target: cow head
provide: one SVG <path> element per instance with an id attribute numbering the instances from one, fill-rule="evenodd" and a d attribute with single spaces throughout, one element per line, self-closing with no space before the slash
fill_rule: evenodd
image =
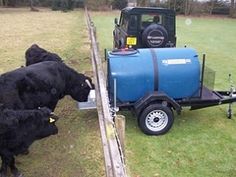
<path id="1" fill-rule="evenodd" d="M 45 107 L 40 108 L 39 106 L 39 110 L 40 112 L 39 119 L 40 117 L 42 121 L 49 123 L 54 123 L 60 118 L 58 117 L 49 109 Z"/>
<path id="2" fill-rule="evenodd" d="M 46 107 L 39 107 L 37 111 L 36 113 L 35 111 L 35 117 L 36 115 L 37 119 L 41 120 L 42 122 L 47 121 L 45 122 L 49 121 L 49 117 L 50 117 L 52 111 L 48 108 Z"/>
<path id="3" fill-rule="evenodd" d="M 37 116 L 38 119 L 41 119 L 40 123 L 37 123 L 38 129 L 37 127 L 37 132 L 35 138 L 37 139 L 41 139 L 58 133 L 58 129 L 55 123 L 59 118 L 47 108 L 45 107 L 41 108 L 39 108 L 40 114 L 38 115 Z"/>
<path id="4" fill-rule="evenodd" d="M 77 82 L 73 84 L 70 88 L 68 92 L 71 97 L 76 100 L 80 102 L 84 102 L 87 101 L 90 90 L 91 90 L 95 88 L 93 82 L 92 84 L 92 79 L 88 77 L 81 74 L 82 75 L 78 77 Z"/>

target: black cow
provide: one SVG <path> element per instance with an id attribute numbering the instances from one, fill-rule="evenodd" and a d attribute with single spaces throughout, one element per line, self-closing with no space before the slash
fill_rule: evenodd
<path id="1" fill-rule="evenodd" d="M 30 48 L 27 49 L 25 53 L 26 65 L 27 66 L 37 63 L 47 61 L 52 61 L 63 62 L 63 61 L 57 54 L 53 53 L 50 52 L 44 49 L 39 47 L 37 44 L 33 44 Z"/>
<path id="2" fill-rule="evenodd" d="M 87 101 L 88 95 L 90 91 L 94 86 L 92 83 L 91 78 L 77 72 L 63 63 L 50 61 L 38 63 L 26 67 L 20 68 L 10 72 L 5 73 L 0 76 L 0 101 L 6 108 L 13 109 L 35 109 L 39 107 L 49 107 L 53 112 L 55 108 L 58 101 L 66 95 L 70 95 L 74 99 L 81 102 Z"/>
<path id="3" fill-rule="evenodd" d="M 53 135 L 58 133 L 58 130 L 55 124 L 58 118 L 51 118 L 51 111 L 47 108 L 40 108 L 42 109 L 30 110 L 17 110 L 19 111 L 8 109 L 1 109 L 0 112 L 0 154 L 2 161 L 0 172 L 0 177 L 7 177 L 7 171 L 8 167 L 9 167 L 14 177 L 23 177 L 18 170 L 15 165 L 15 161 L 14 157 L 21 153 L 25 152 L 34 141 Z"/>

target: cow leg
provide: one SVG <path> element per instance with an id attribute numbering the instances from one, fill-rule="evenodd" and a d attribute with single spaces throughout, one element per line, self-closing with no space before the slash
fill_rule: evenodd
<path id="1" fill-rule="evenodd" d="M 2 163 L 0 171 L 0 177 L 7 177 L 7 165 L 8 167 L 7 162 L 6 158 L 5 158 L 1 156 Z"/>
<path id="2" fill-rule="evenodd" d="M 15 160 L 14 156 L 11 160 L 10 164 L 10 168 L 11 172 L 13 175 L 13 177 L 23 177 L 23 176 L 16 167 L 15 164 Z"/>

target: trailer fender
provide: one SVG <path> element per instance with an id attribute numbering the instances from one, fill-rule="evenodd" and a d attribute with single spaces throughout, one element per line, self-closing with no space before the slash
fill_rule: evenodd
<path id="1" fill-rule="evenodd" d="M 165 104 L 169 105 L 174 108 L 175 112 L 176 111 L 179 115 L 181 111 L 181 106 L 173 99 L 169 97 L 169 96 L 162 92 L 154 92 L 146 95 L 137 101 L 134 105 L 135 112 L 138 117 L 146 107 L 153 103 L 161 102 L 159 103 L 164 104 Z"/>

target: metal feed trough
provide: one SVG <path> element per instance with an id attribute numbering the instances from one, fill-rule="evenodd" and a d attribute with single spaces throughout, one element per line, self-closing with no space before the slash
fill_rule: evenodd
<path id="1" fill-rule="evenodd" d="M 96 109 L 96 103 L 95 90 L 91 90 L 89 94 L 87 102 L 78 102 L 78 108 L 81 110 L 92 109 Z"/>

